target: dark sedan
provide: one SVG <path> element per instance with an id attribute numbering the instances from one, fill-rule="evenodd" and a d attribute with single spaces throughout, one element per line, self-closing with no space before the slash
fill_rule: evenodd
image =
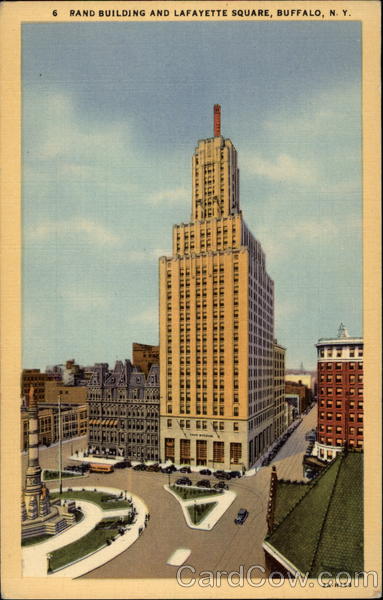
<path id="1" fill-rule="evenodd" d="M 196 486 L 201 487 L 210 488 L 210 481 L 205 479 L 203 480 L 201 480 L 196 483 Z"/>
<path id="2" fill-rule="evenodd" d="M 243 509 L 240 509 L 234 521 L 237 524 L 243 524 L 247 518 L 249 514 L 249 512 L 245 509 L 241 508 Z"/>
<path id="3" fill-rule="evenodd" d="M 143 464 L 138 464 L 133 467 L 134 470 L 139 471 L 145 471 L 147 469 L 146 465 L 142 463 Z"/>
<path id="4" fill-rule="evenodd" d="M 192 485 L 192 481 L 188 478 L 187 477 L 183 477 L 176 480 L 176 484 L 179 485 L 188 485 L 188 486 Z"/>

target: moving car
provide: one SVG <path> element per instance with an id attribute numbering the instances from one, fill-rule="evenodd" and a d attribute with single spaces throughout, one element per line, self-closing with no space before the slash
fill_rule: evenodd
<path id="1" fill-rule="evenodd" d="M 229 489 L 229 486 L 223 481 L 219 481 L 218 483 L 214 484 L 213 488 L 214 487 L 216 489 Z"/>
<path id="2" fill-rule="evenodd" d="M 221 470 L 217 470 L 219 471 L 214 472 L 214 476 L 218 479 L 231 479 L 231 473 L 226 472 Z"/>
<path id="3" fill-rule="evenodd" d="M 241 508 L 238 513 L 237 516 L 234 521 L 237 524 L 243 524 L 247 518 L 249 513 L 246 509 Z"/>

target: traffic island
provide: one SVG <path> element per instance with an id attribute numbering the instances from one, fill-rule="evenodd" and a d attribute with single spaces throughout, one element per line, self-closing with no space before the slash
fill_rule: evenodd
<path id="1" fill-rule="evenodd" d="M 190 528 L 210 531 L 216 524 L 233 502 L 237 494 L 230 490 L 220 490 L 204 489 L 194 486 L 174 486 L 164 485 L 164 489 L 174 496 L 180 504 L 187 524 Z M 194 491 L 194 497 L 187 496 Z M 186 488 L 184 492 L 180 492 L 180 489 Z M 208 501 L 209 496 L 212 500 Z"/>

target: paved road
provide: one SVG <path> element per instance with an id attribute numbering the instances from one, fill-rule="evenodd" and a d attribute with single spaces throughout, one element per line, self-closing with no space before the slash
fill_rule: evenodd
<path id="1" fill-rule="evenodd" d="M 166 564 L 167 560 L 176 549 L 181 547 L 191 549 L 191 554 L 186 563 L 195 568 L 197 574 L 204 570 L 237 570 L 241 564 L 245 569 L 253 565 L 265 566 L 262 542 L 266 533 L 266 512 L 270 479 L 271 465 L 260 469 L 256 475 L 235 480 L 230 483 L 230 488 L 237 493 L 237 498 L 211 531 L 199 531 L 190 529 L 186 524 L 177 500 L 164 490 L 163 485 L 168 482 L 168 476 L 160 473 L 137 472 L 131 469 L 116 470 L 113 474 L 91 474 L 88 478 L 80 480 L 86 485 L 108 485 L 130 491 L 141 497 L 147 505 L 151 516 L 149 524 L 143 534 L 130 548 L 108 563 L 83 577 L 88 578 L 173 578 L 177 569 Z M 277 468 L 278 476 L 289 479 L 302 479 L 302 457 L 308 443 L 304 438 L 305 433 L 315 426 L 316 418 L 315 407 L 305 418 L 276 456 L 273 462 Z M 54 467 L 56 463 L 57 448 L 50 448 L 40 453 L 42 467 Z M 249 517 L 243 526 L 234 525 L 234 518 L 241 507 L 249 509 Z M 64 457 L 69 455 L 70 447 L 68 442 L 64 447 Z M 202 477 L 191 473 L 190 477 L 194 482 Z M 81 440 L 76 447 L 81 448 L 86 444 Z M 172 482 L 180 475 L 176 474 L 171 476 Z M 51 487 L 58 486 L 53 483 Z"/>

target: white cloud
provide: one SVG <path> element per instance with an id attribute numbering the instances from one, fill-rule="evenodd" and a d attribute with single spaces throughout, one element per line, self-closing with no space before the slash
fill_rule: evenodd
<path id="1" fill-rule="evenodd" d="M 54 236 L 58 235 L 62 236 L 67 235 L 79 234 L 87 236 L 88 239 L 95 243 L 106 244 L 116 244 L 120 242 L 120 238 L 114 233 L 110 231 L 104 226 L 92 221 L 80 218 L 64 221 L 47 221 L 34 228 L 30 228 L 27 233 L 27 238 L 34 240 L 46 240 Z"/>
<path id="2" fill-rule="evenodd" d="M 120 262 L 135 263 L 133 262 L 157 261 L 159 257 L 164 256 L 169 256 L 171 253 L 170 249 L 160 248 L 153 248 L 155 249 L 141 250 L 132 250 L 128 249 L 125 251 L 119 253 L 118 257 L 114 256 L 117 260 L 120 259 Z"/>
<path id="3" fill-rule="evenodd" d="M 140 312 L 136 313 L 131 317 L 127 320 L 131 323 L 139 323 L 147 325 L 158 325 L 158 307 L 156 306 L 154 307 L 150 307 Z"/>
<path id="4" fill-rule="evenodd" d="M 161 204 L 172 205 L 180 204 L 186 200 L 190 197 L 190 192 L 187 188 L 181 187 L 176 187 L 178 188 L 160 190 L 150 195 L 148 199 L 148 202 L 155 205 Z"/>
<path id="5" fill-rule="evenodd" d="M 250 173 L 261 177 L 265 177 L 272 180 L 280 182 L 289 182 L 309 184 L 313 184 L 317 179 L 317 175 L 313 166 L 307 161 L 297 159 L 287 154 L 280 154 L 273 160 L 264 159 L 261 155 L 256 155 L 245 157 L 241 161 L 241 165 Z"/>
<path id="6" fill-rule="evenodd" d="M 72 309 L 85 310 L 100 308 L 104 308 L 110 305 L 111 299 L 110 297 L 99 291 L 83 290 L 66 290 L 61 294 L 64 300 Z"/>

